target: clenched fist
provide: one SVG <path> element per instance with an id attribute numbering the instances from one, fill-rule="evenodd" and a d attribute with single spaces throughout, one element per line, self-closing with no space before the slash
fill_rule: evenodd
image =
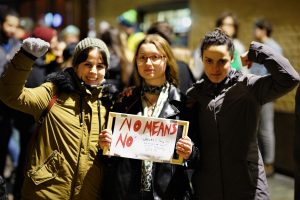
<path id="1" fill-rule="evenodd" d="M 24 40 L 22 44 L 22 48 L 27 52 L 32 55 L 38 58 L 39 57 L 43 56 L 48 50 L 50 46 L 51 45 L 47 42 L 41 39 L 37 38 L 28 38 Z"/>

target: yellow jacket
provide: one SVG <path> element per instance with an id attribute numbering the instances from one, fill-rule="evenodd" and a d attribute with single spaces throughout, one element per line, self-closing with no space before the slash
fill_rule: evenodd
<path id="1" fill-rule="evenodd" d="M 21 49 L 11 61 L 8 68 L 0 80 L 0 99 L 9 106 L 13 108 L 33 115 L 36 121 L 48 105 L 52 97 L 59 92 L 59 97 L 45 117 L 39 131 L 34 137 L 30 150 L 22 192 L 22 199 L 100 199 L 100 191 L 102 179 L 102 166 L 96 155 L 98 150 L 97 145 L 99 130 L 99 121 L 103 128 L 107 114 L 107 110 L 102 101 L 103 95 L 101 88 L 90 90 L 76 80 L 76 76 L 72 68 L 57 75 L 52 77 L 52 82 L 47 82 L 38 87 L 33 89 L 24 87 L 27 78 L 30 72 L 34 60 Z M 98 105 L 100 109 L 100 120 L 98 117 Z"/>

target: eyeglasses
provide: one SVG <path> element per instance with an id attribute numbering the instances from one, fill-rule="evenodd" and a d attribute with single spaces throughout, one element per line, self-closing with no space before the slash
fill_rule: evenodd
<path id="1" fill-rule="evenodd" d="M 137 57 L 137 63 L 139 64 L 143 64 L 147 62 L 148 60 L 149 58 L 151 62 L 153 64 L 159 64 L 161 61 L 165 56 L 156 55 L 146 56 L 142 55 L 142 56 Z"/>

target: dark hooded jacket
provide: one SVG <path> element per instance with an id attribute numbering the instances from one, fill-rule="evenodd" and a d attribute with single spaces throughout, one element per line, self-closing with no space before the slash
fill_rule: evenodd
<path id="1" fill-rule="evenodd" d="M 296 92 L 295 101 L 295 126 L 294 145 L 294 168 L 295 169 L 294 172 L 295 183 L 294 190 L 294 198 L 295 200 L 300 199 L 300 156 L 300 88 L 299 85 Z"/>
<path id="2" fill-rule="evenodd" d="M 259 111 L 262 105 L 284 95 L 295 87 L 299 81 L 299 75 L 285 58 L 275 52 L 263 44 L 252 42 L 250 48 L 248 57 L 255 62 L 265 65 L 271 74 L 263 77 L 250 74 L 245 75 L 238 71 L 232 69 L 227 76 L 221 83 L 215 84 L 211 82 L 205 76 L 192 87 L 188 92 L 188 97 L 194 101 L 195 110 L 198 112 L 198 123 L 196 123 L 197 137 L 192 138 L 199 150 L 199 156 L 193 155 L 194 160 L 195 172 L 192 180 L 196 195 L 194 199 L 209 200 L 268 200 L 269 198 L 267 182 L 262 159 L 257 144 L 257 129 L 259 117 Z"/>

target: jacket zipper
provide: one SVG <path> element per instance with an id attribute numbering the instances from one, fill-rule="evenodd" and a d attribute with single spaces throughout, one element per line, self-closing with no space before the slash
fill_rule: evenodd
<path id="1" fill-rule="evenodd" d="M 218 120 L 217 119 L 216 109 L 217 99 L 216 101 L 217 96 L 215 96 L 214 101 L 214 117 L 216 124 L 217 128 L 218 140 L 218 152 L 219 156 L 218 154 L 219 159 L 217 160 L 219 160 L 220 174 L 221 178 L 220 176 L 221 185 L 222 195 L 222 199 L 224 199 L 224 187 L 223 174 L 222 155 L 222 149 L 221 138 L 221 134 L 219 128 Z"/>

